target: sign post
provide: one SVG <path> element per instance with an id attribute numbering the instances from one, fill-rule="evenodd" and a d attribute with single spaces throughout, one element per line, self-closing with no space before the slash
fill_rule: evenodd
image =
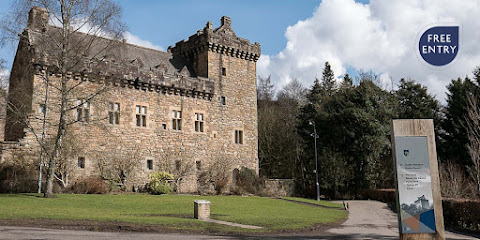
<path id="1" fill-rule="evenodd" d="M 396 171 L 396 186 L 398 218 L 400 239 L 430 239 L 445 240 L 443 214 L 439 176 L 435 140 L 433 119 L 402 119 L 402 120 L 392 120 L 392 144 L 394 164 Z"/>

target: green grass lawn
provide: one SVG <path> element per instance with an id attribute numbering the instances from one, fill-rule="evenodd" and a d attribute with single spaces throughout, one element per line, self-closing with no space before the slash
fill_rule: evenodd
<path id="1" fill-rule="evenodd" d="M 54 199 L 45 199 L 36 194 L 0 194 L 0 219 L 46 219 L 69 220 L 87 220 L 103 222 L 111 221 L 137 224 L 160 225 L 168 229 L 203 231 L 238 232 L 268 232 L 286 229 L 308 228 L 316 224 L 329 223 L 342 221 L 347 217 L 348 213 L 342 210 L 322 208 L 284 201 L 278 199 L 258 197 L 223 196 L 158 195 L 144 195 L 140 194 L 124 195 L 90 195 L 58 194 Z M 211 201 L 211 218 L 238 223 L 266 227 L 261 230 L 249 230 L 230 227 L 200 221 L 193 218 L 193 200 L 202 199 Z"/>
<path id="2" fill-rule="evenodd" d="M 322 200 L 318 201 L 311 199 L 302 198 L 292 197 L 282 197 L 282 199 L 291 200 L 295 201 L 308 203 L 322 206 L 334 208 L 339 208 L 343 209 L 344 208 L 343 204 L 335 203 L 328 201 L 326 201 Z"/>

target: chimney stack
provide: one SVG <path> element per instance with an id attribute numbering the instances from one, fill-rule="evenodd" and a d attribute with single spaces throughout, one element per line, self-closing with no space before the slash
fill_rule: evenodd
<path id="1" fill-rule="evenodd" d="M 44 8 L 39 7 L 35 6 L 29 12 L 29 17 L 28 19 L 27 28 L 33 30 L 46 31 L 48 27 L 49 18 L 49 14 L 47 10 Z"/>

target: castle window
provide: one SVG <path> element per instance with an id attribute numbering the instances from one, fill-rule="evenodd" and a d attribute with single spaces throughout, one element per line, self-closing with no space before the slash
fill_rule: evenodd
<path id="1" fill-rule="evenodd" d="M 166 124 L 162 124 L 162 129 L 164 130 L 168 129 L 167 128 Z"/>
<path id="2" fill-rule="evenodd" d="M 136 108 L 136 126 L 141 127 L 146 127 L 147 115 L 147 108 L 148 107 L 144 106 L 137 105 Z"/>
<path id="3" fill-rule="evenodd" d="M 78 157 L 77 166 L 78 168 L 83 169 L 85 168 L 85 157 Z"/>
<path id="4" fill-rule="evenodd" d="M 176 160 L 175 163 L 175 168 L 178 172 L 180 170 L 181 166 L 181 162 L 178 160 Z"/>
<path id="5" fill-rule="evenodd" d="M 109 124 L 119 125 L 120 111 L 120 104 L 118 103 L 109 102 L 108 112 L 109 110 L 108 116 L 108 120 Z"/>
<path id="6" fill-rule="evenodd" d="M 195 131 L 198 132 L 204 132 L 204 117 L 203 113 L 195 113 Z"/>
<path id="7" fill-rule="evenodd" d="M 79 121 L 84 122 L 88 122 L 89 120 L 89 112 L 90 106 L 89 102 L 84 100 L 85 99 L 80 99 L 78 100 L 77 101 L 77 111 L 76 120 Z"/>
<path id="8" fill-rule="evenodd" d="M 235 130 L 235 144 L 243 144 L 243 131 L 241 130 Z"/>
<path id="9" fill-rule="evenodd" d="M 149 170 L 153 170 L 153 160 L 149 159 L 148 161 L 147 159 L 147 169 Z"/>
<path id="10" fill-rule="evenodd" d="M 196 170 L 199 171 L 201 170 L 201 161 L 196 161 Z"/>
<path id="11" fill-rule="evenodd" d="M 172 113 L 172 129 L 175 130 L 181 130 L 181 123 L 182 113 L 181 111 L 173 110 Z"/>
<path id="12" fill-rule="evenodd" d="M 221 106 L 222 105 L 226 105 L 226 97 L 225 96 L 221 96 L 220 99 Z"/>
<path id="13" fill-rule="evenodd" d="M 225 67 L 223 67 L 222 70 L 222 75 L 225 76 L 227 75 L 227 72 Z"/>

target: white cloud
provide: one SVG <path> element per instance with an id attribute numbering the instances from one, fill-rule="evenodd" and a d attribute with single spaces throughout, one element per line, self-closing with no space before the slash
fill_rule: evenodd
<path id="1" fill-rule="evenodd" d="M 325 61 L 329 61 L 337 77 L 346 73 L 347 67 L 358 69 L 371 70 L 381 75 L 381 80 L 386 84 L 391 80 L 386 76 L 392 76 L 397 82 L 400 77 L 410 78 L 428 86 L 430 92 L 443 102 L 445 97 L 446 86 L 452 78 L 464 77 L 471 74 L 476 65 L 480 65 L 480 45 L 478 41 L 480 37 L 480 22 L 478 18 L 480 14 L 480 3 L 476 0 L 453 1 L 447 0 L 371 0 L 369 4 L 356 3 L 352 0 L 323 0 L 310 18 L 288 27 L 285 34 L 287 45 L 281 52 L 273 56 L 263 55 L 258 62 L 258 75 L 264 77 L 271 75 L 273 80 L 279 87 L 287 83 L 292 79 L 297 78 L 307 86 L 311 85 L 316 76 L 321 76 Z M 454 62 L 444 67 L 433 67 L 426 64 L 416 56 L 416 45 L 418 34 L 430 24 L 459 22 L 461 26 L 461 51 Z"/>
<path id="2" fill-rule="evenodd" d="M 0 86 L 5 87 L 8 85 L 10 72 L 8 69 L 0 69 Z"/>
<path id="3" fill-rule="evenodd" d="M 94 34 L 94 35 L 108 38 L 112 39 L 111 35 L 103 31 L 97 26 L 93 26 L 85 19 L 82 18 L 73 20 L 72 24 L 76 30 L 78 27 L 78 31 L 89 34 Z M 123 37 L 128 43 L 147 48 L 154 49 L 162 51 L 165 51 L 162 46 L 156 45 L 147 40 L 141 39 L 139 36 L 135 35 L 128 31 L 123 33 Z M 57 19 L 52 16 L 51 15 L 49 24 L 59 27 L 62 25 Z"/>
<path id="4" fill-rule="evenodd" d="M 128 43 L 144 47 L 158 50 L 163 51 L 164 51 L 164 48 L 161 46 L 156 45 L 150 42 L 151 41 L 144 40 L 137 36 L 129 32 L 125 32 L 124 35 L 124 37 Z"/>
<path id="5" fill-rule="evenodd" d="M 11 72 L 7 69 L 0 69 L 0 79 L 1 79 L 9 77 L 10 73 Z"/>

